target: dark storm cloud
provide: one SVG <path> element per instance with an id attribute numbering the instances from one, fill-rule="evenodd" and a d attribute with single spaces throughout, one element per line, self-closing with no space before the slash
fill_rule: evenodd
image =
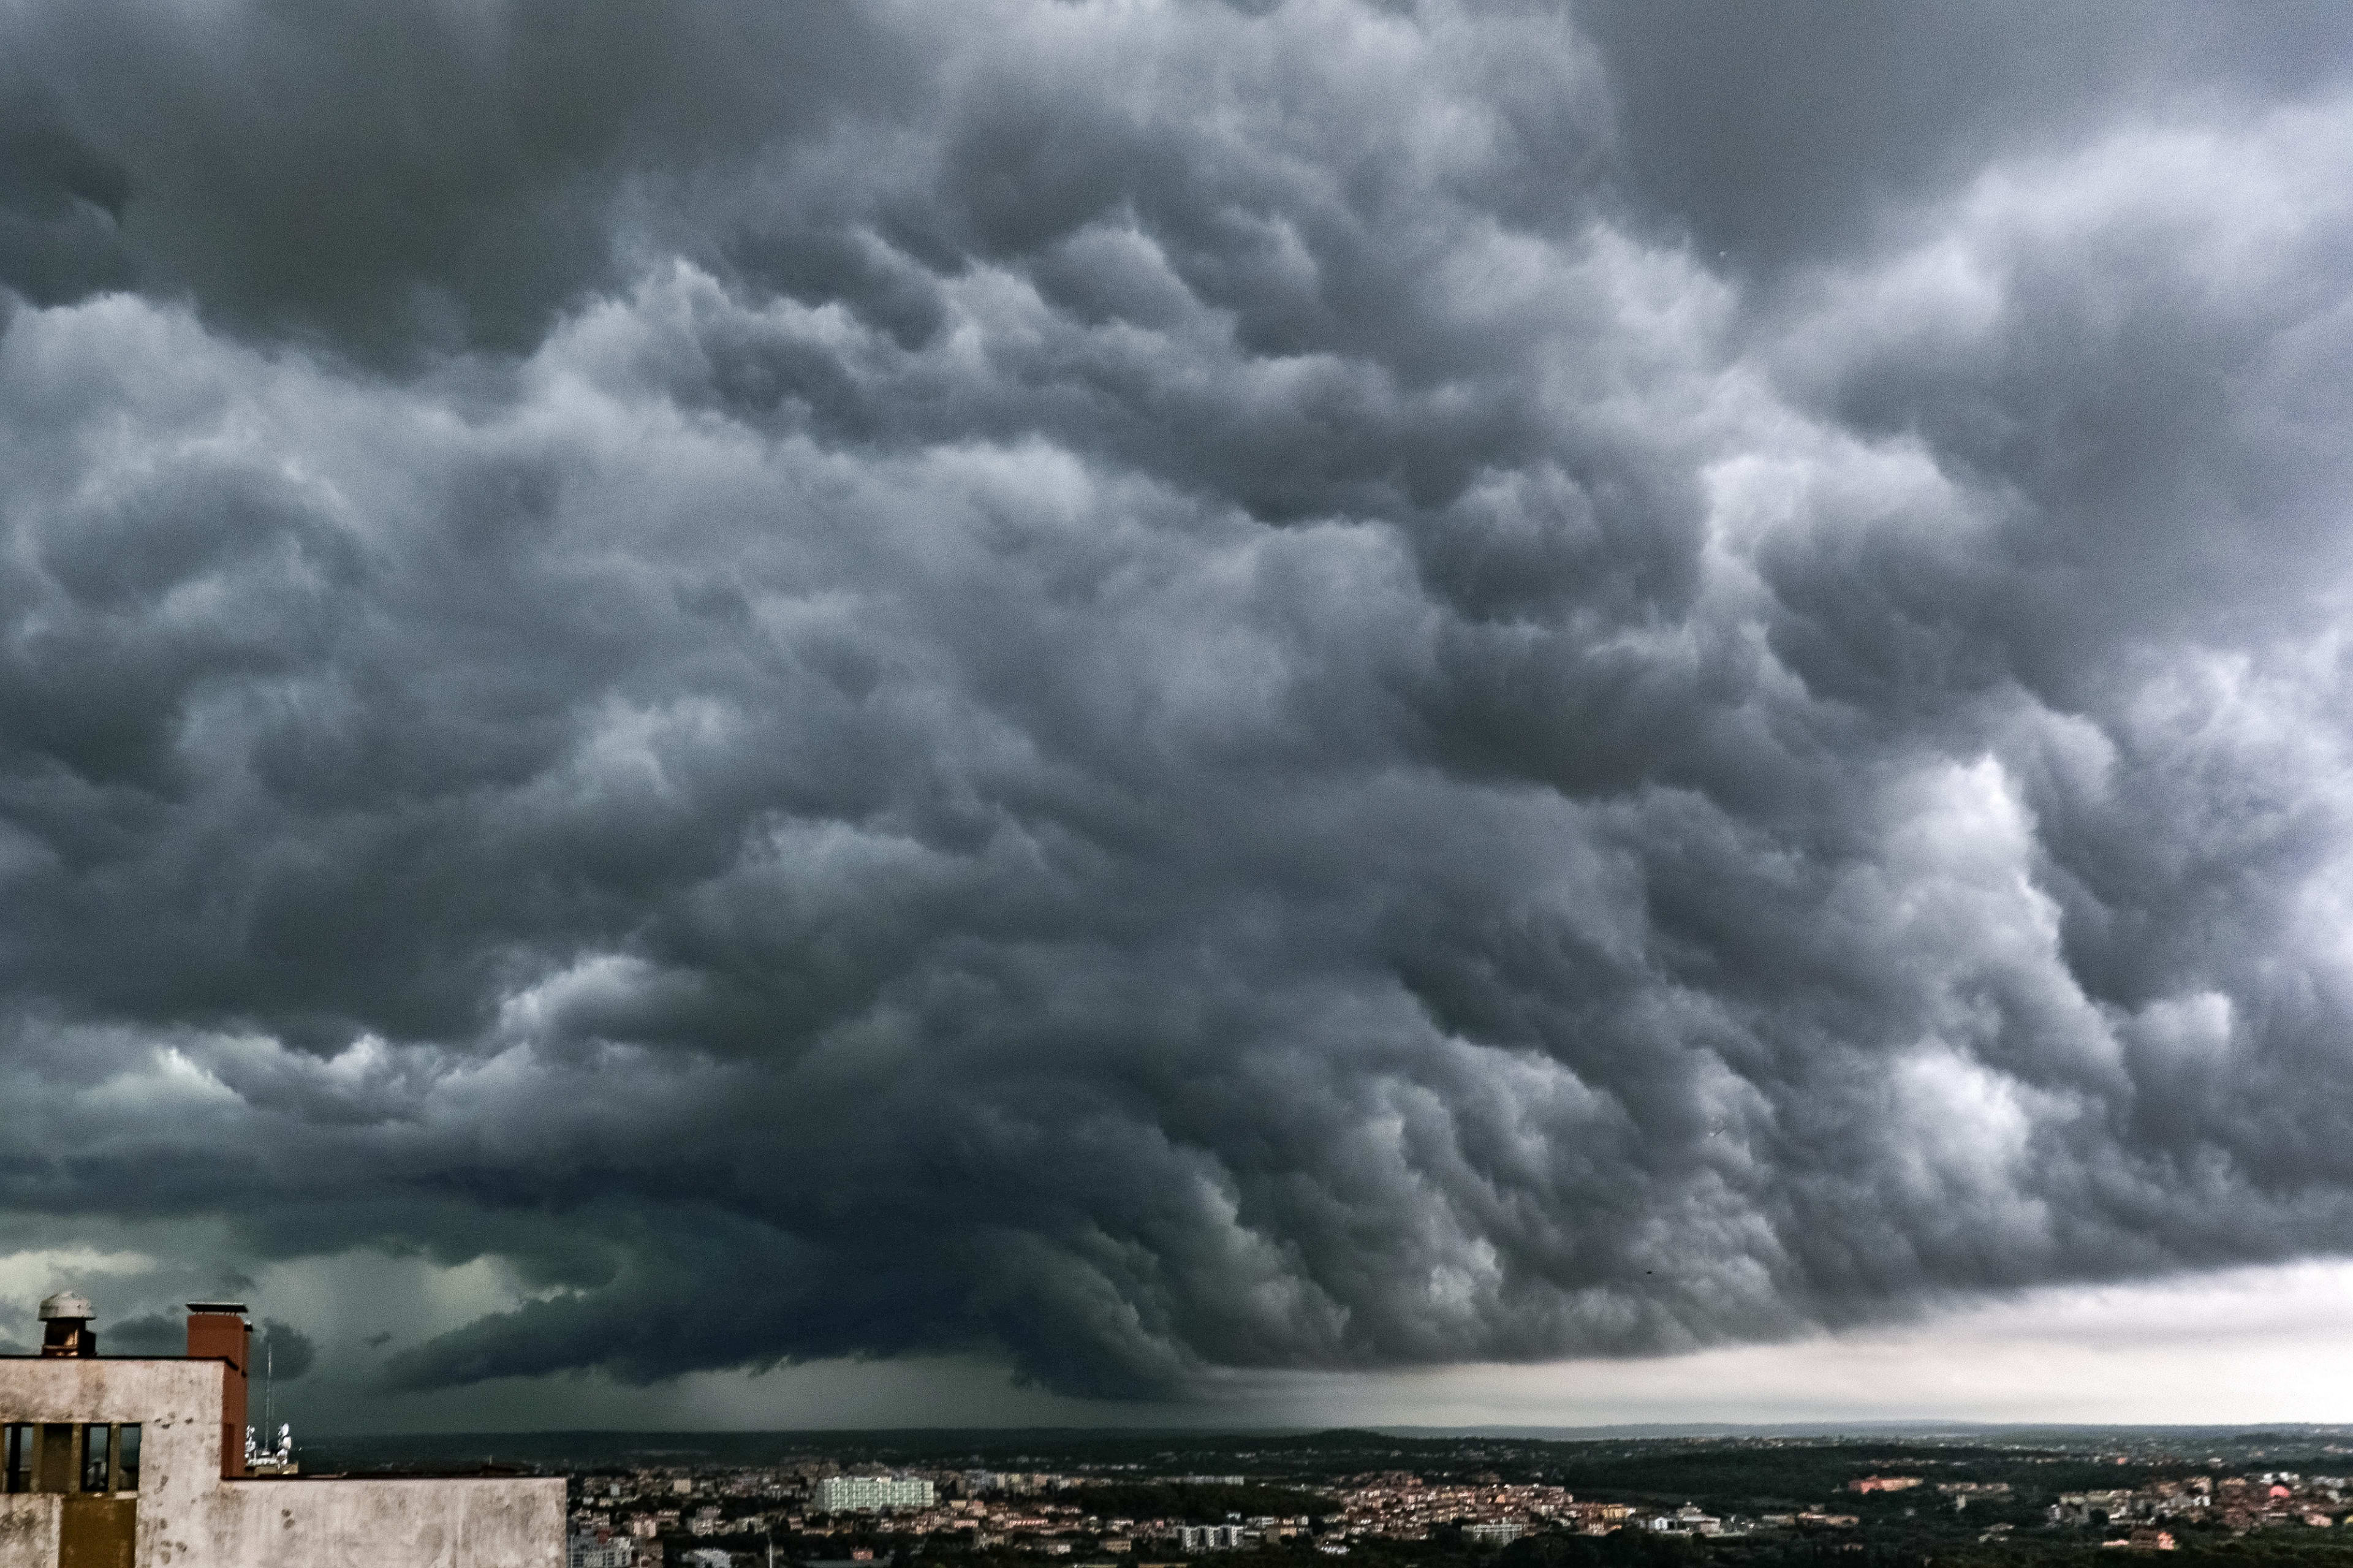
<path id="1" fill-rule="evenodd" d="M 2344 1251 L 2353 1241 L 2341 592 L 2352 112 L 2325 17 L 2291 50 L 2187 8 L 2030 27 L 2032 60 L 1961 13 L 1795 16 L 1742 75 L 1720 11 L 1327 4 L 1155 5 L 204 10 L 80 91 L 113 12 L 32 7 L 8 23 L 51 64 L 13 206 L 89 270 L 23 275 L 0 350 L 0 862 L 7 1038 L 0 1205 L 46 1225 L 206 1220 L 248 1268 L 358 1253 L 504 1269 L 507 1305 L 385 1356 L 396 1389 L 595 1367 L 628 1380 L 804 1357 L 975 1349 L 1081 1393 L 1183 1392 L 1242 1370 L 1646 1352 L 1886 1319 L 1985 1291 Z M 1756 80 L 1779 60 L 1825 111 L 1796 117 Z M 1941 61 L 1957 84 L 1915 111 L 1901 88 Z M 158 1261 L 151 1298 L 219 1259 Z"/>
<path id="2" fill-rule="evenodd" d="M 109 1322 L 103 1343 L 107 1353 L 127 1355 L 171 1355 L 185 1352 L 189 1340 L 185 1318 L 156 1312 Z"/>
<path id="3" fill-rule="evenodd" d="M 1688 0 L 1662 6 L 1638 0 L 1593 0 L 1576 15 L 1607 55 L 1620 128 L 1615 163 L 1645 212 L 1688 230 L 1709 255 L 1726 250 L 1744 267 L 1773 268 L 1843 253 L 1867 237 L 1873 221 L 1925 193 L 1965 180 L 1993 157 L 2051 147 L 2130 115 L 2161 119 L 2223 99 L 2323 93 L 2340 79 L 2353 26 L 2343 7 L 2316 0 L 2262 8 L 2169 5 L 2153 11 L 2126 0 L 2098 0 L 2061 7 L 2009 0 L 1968 5 L 1906 6 L 1809 0 L 1764 8 L 1727 0 Z"/>
<path id="4" fill-rule="evenodd" d="M 185 1315 L 155 1312 L 109 1323 L 103 1342 L 109 1354 L 169 1355 L 181 1353 L 189 1343 Z M 293 1325 L 274 1320 L 265 1320 L 257 1337 L 254 1364 L 257 1373 L 267 1368 L 269 1378 L 290 1383 L 302 1377 L 316 1362 L 316 1344 Z"/>
<path id="5" fill-rule="evenodd" d="M 158 290 L 187 290 L 218 319 L 240 327 L 323 338 L 348 351 L 398 361 L 470 343 L 524 349 L 573 292 L 607 280 L 625 238 L 612 209 L 627 190 L 659 200 L 664 180 L 685 169 L 723 170 L 765 145 L 849 114 L 891 114 L 922 82 L 919 58 L 847 6 L 697 0 L 685 4 L 315 5 L 165 8 L 102 3 L 16 7 L 0 31 L 0 280 L 38 300 L 66 297 L 139 279 Z"/>
<path id="6" fill-rule="evenodd" d="M 302 1378 L 316 1363 L 317 1351 L 315 1342 L 300 1330 L 288 1323 L 272 1319 L 264 1321 L 255 1356 L 255 1365 L 274 1381 L 292 1382 Z"/>

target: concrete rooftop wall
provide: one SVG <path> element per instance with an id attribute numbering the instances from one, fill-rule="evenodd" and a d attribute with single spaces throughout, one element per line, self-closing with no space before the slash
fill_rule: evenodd
<path id="1" fill-rule="evenodd" d="M 55 1496 L 0 1496 L 0 1568 L 52 1568 L 59 1559 L 58 1533 L 62 1499 Z"/>
<path id="2" fill-rule="evenodd" d="M 561 1568 L 565 1556 L 566 1484 L 562 1479 L 255 1479 L 222 1482 L 210 1507 L 209 1553 L 171 1560 L 196 1568 Z"/>
<path id="3" fill-rule="evenodd" d="M 564 1561 L 566 1487 L 561 1479 L 221 1479 L 220 1448 L 225 1367 L 218 1362 L 168 1359 L 0 1358 L 0 1422 L 141 1423 L 142 1447 L 133 1568 L 560 1568 Z M 58 1495 L 0 1495 L 0 1568 L 58 1568 Z"/>
<path id="4" fill-rule="evenodd" d="M 211 1361 L 58 1358 L 0 1360 L 0 1422 L 141 1423 L 142 1457 L 134 1563 L 140 1568 L 180 1561 L 187 1524 L 198 1521 L 221 1487 L 220 1451 L 225 1366 Z M 33 1494 L 0 1497 L 0 1568 L 56 1568 L 60 1497 Z"/>

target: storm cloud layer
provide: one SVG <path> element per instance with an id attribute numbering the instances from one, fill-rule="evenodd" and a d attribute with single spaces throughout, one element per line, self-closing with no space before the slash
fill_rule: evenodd
<path id="1" fill-rule="evenodd" d="M 134 1220 L 217 1226 L 229 1268 L 362 1252 L 497 1262 L 522 1284 L 512 1308 L 383 1351 L 390 1389 L 595 1368 L 624 1380 L 822 1356 L 976 1352 L 1066 1393 L 1178 1396 L 1250 1372 L 1656 1352 L 1883 1321 L 1994 1292 L 2353 1252 L 2353 27 L 2342 9 L 1114 1 L 72 5 L 0 7 L 0 1203 L 20 1239 Z"/>

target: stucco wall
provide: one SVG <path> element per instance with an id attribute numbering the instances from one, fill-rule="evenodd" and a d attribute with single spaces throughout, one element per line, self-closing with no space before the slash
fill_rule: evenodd
<path id="1" fill-rule="evenodd" d="M 0 1359 L 0 1422 L 141 1423 L 142 1429 L 135 1563 L 142 1568 L 185 1560 L 179 1554 L 195 1546 L 187 1527 L 203 1522 L 205 1510 L 221 1488 L 219 1445 L 225 1367 L 221 1363 L 174 1360 Z M 0 1497 L 0 1520 L 39 1519 L 47 1524 L 29 1535 L 0 1530 L 0 1568 L 57 1568 L 57 1496 Z"/>
<path id="2" fill-rule="evenodd" d="M 135 1539 L 135 1568 L 559 1568 L 564 1560 L 565 1484 L 561 1479 L 349 1479 L 308 1478 L 222 1480 L 219 1452 L 224 1368 L 220 1363 L 174 1360 L 0 1358 L 0 1421 L 142 1424 L 142 1473 Z M 0 1496 L 0 1568 L 57 1568 L 59 1497 Z"/>
<path id="3" fill-rule="evenodd" d="M 241 1568 L 559 1568 L 564 1560 L 566 1486 L 562 1479 L 238 1479 L 221 1484 L 210 1508 L 213 1523 L 210 1558 L 174 1559 L 194 1568 L 235 1564 Z"/>
<path id="4" fill-rule="evenodd" d="M 62 1499 L 57 1496 L 0 1495 L 0 1568 L 51 1568 L 58 1560 L 58 1532 Z"/>

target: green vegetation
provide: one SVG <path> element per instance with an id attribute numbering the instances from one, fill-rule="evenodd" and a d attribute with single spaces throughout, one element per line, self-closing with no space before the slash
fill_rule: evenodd
<path id="1" fill-rule="evenodd" d="M 1217 1554 L 1218 1568 L 2353 1568 L 2353 1542 L 2332 1540 L 2332 1532 L 2274 1531 L 2242 1538 L 2192 1529 L 2180 1531 L 2179 1550 L 2162 1554 L 2101 1547 L 2089 1538 L 2023 1540 L 2000 1545 L 1936 1545 L 1862 1538 L 1859 1532 L 1777 1533 L 1746 1540 L 1714 1541 L 1671 1538 L 1630 1530 L 1601 1537 L 1548 1534 L 1527 1537 L 1499 1550 L 1471 1547 L 1453 1542 L 1359 1542 L 1345 1560 L 1321 1556 L 1304 1544 Z M 1009 1552 L 941 1555 L 924 1551 L 913 1559 L 917 1568 L 1035 1568 L 1038 1558 Z M 1162 1560 L 1145 1552 L 1140 1561 Z"/>
<path id="2" fill-rule="evenodd" d="M 1039 1500 L 1081 1507 L 1101 1518 L 1164 1519 L 1207 1523 L 1225 1521 L 1229 1515 L 1292 1517 L 1301 1515 L 1324 1516 L 1337 1512 L 1333 1500 L 1317 1494 L 1273 1486 L 1178 1482 L 1110 1481 L 1050 1494 Z"/>

